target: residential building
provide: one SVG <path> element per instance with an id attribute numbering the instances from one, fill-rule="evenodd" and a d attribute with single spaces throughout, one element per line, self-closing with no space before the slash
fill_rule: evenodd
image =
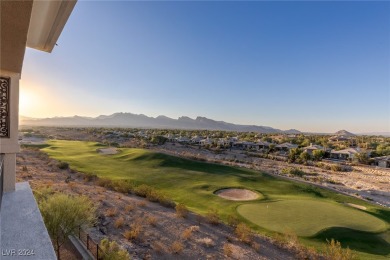
<path id="1" fill-rule="evenodd" d="M 298 145 L 286 142 L 287 143 L 283 143 L 275 146 L 275 149 L 279 151 L 286 152 L 287 152 L 292 149 L 297 148 L 298 148 Z"/>
<path id="2" fill-rule="evenodd" d="M 355 155 L 356 154 L 362 151 L 361 150 L 360 148 L 346 148 L 348 149 L 338 150 L 339 151 L 333 150 L 331 151 L 330 156 L 331 159 L 346 160 L 353 160 Z"/>
<path id="3" fill-rule="evenodd" d="M 19 258 L 11 251 L 20 249 L 33 250 L 34 254 L 26 257 L 31 260 L 36 259 L 57 259 L 49 236 L 44 224 L 39 210 L 28 182 L 16 183 L 16 154 L 19 150 L 18 138 L 19 98 L 19 85 L 26 47 L 48 52 L 52 51 L 76 3 L 76 0 L 39 1 L 35 0 L 25 0 L 21 1 L 0 1 L 1 14 L 0 29 L 1 33 L 0 72 L 0 166 L 1 170 L 0 187 L 0 237 L 1 259 L 14 259 Z"/>
<path id="4" fill-rule="evenodd" d="M 311 155 L 313 154 L 313 151 L 317 150 L 321 150 L 325 152 L 327 150 L 322 146 L 321 145 L 309 144 L 311 145 L 303 148 L 302 148 L 304 152 L 306 152 Z"/>
<path id="5" fill-rule="evenodd" d="M 372 159 L 375 161 L 375 165 L 377 165 L 379 167 L 386 168 L 390 168 L 390 156 L 383 156 L 379 157 L 376 157 Z"/>

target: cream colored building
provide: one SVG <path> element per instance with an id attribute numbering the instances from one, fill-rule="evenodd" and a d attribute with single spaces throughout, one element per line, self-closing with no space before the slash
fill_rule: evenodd
<path id="1" fill-rule="evenodd" d="M 1 37 L 0 48 L 0 151 L 1 167 L 0 192 L 3 187 L 4 195 L 0 194 L 1 203 L 0 214 L 0 248 L 6 250 L 36 247 L 36 254 L 28 259 L 52 259 L 54 253 L 40 214 L 28 183 L 15 183 L 16 155 L 19 150 L 18 138 L 19 96 L 19 81 L 23 75 L 21 74 L 26 47 L 48 52 L 52 51 L 76 3 L 76 0 L 55 0 L 51 1 L 25 0 L 0 0 L 1 15 L 0 28 Z M 11 255 L 6 255 L 2 253 L 11 254 L 11 251 L 1 251 L 0 259 L 15 258 Z M 43 227 L 45 233 L 38 229 Z"/>

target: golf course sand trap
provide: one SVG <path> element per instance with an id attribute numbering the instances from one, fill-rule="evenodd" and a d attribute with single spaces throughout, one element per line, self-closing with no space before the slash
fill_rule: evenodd
<path id="1" fill-rule="evenodd" d="M 115 148 L 101 148 L 97 150 L 99 151 L 98 152 L 102 154 L 108 155 L 117 154 L 118 152 L 119 151 Z"/>
<path id="2" fill-rule="evenodd" d="M 276 202 L 262 203 L 257 203 L 240 205 L 237 209 L 238 213 L 253 223 L 269 230 L 283 233 L 290 230 L 299 236 L 312 236 L 325 229 L 335 227 L 341 227 L 368 232 L 380 232 L 385 230 L 387 225 L 384 221 L 374 216 L 345 205 L 322 201 L 312 200 L 285 200 Z"/>
<path id="3" fill-rule="evenodd" d="M 245 189 L 229 188 L 225 188 L 227 189 L 222 189 L 215 192 L 216 196 L 217 194 L 218 196 L 228 200 L 241 201 L 254 200 L 260 197 L 259 196 L 257 193 L 256 193 L 252 191 Z"/>
<path id="4" fill-rule="evenodd" d="M 359 205 L 351 203 L 345 203 L 345 205 L 359 209 L 364 210 L 368 209 L 364 206 Z"/>

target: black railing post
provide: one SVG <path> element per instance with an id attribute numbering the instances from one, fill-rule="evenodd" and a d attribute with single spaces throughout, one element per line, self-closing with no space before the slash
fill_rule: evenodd
<path id="1" fill-rule="evenodd" d="M 99 260 L 99 245 L 96 245 L 96 256 L 97 260 Z"/>

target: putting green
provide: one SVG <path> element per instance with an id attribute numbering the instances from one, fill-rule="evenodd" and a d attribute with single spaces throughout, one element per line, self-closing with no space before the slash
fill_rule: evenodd
<path id="1" fill-rule="evenodd" d="M 324 229 L 332 227 L 343 227 L 361 231 L 374 232 L 379 232 L 386 229 L 386 223 L 383 221 L 371 215 L 355 209 L 342 205 L 334 203 L 309 200 L 284 200 L 275 202 L 247 204 L 240 205 L 237 209 L 239 214 L 253 223 L 269 230 L 280 232 L 292 231 L 299 236 L 312 236 Z"/>

